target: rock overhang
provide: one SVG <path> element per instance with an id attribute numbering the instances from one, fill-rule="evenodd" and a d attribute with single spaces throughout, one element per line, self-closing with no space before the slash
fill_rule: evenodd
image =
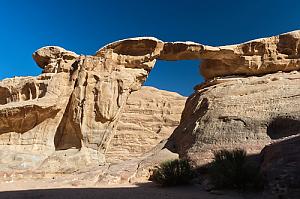
<path id="1" fill-rule="evenodd" d="M 66 59 L 66 60 L 70 59 L 74 59 L 80 56 L 75 53 L 64 49 L 64 48 L 57 46 L 45 46 L 35 51 L 32 55 L 33 58 L 39 67 L 43 69 L 50 63 L 59 59 Z"/>

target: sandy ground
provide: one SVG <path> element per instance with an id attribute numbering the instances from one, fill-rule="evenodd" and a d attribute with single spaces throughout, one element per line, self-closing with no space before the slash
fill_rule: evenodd
<path id="1" fill-rule="evenodd" d="M 95 187 L 95 186 L 86 187 L 66 186 L 63 187 L 59 186 L 54 186 L 48 183 L 39 182 L 38 184 L 33 181 L 21 181 L 17 182 L 0 183 L 0 199 L 66 199 L 125 199 L 129 198 L 136 199 L 248 199 L 253 198 L 257 199 L 262 197 L 257 194 L 246 194 L 231 192 L 220 192 L 210 193 L 204 190 L 198 185 L 187 186 L 167 188 L 162 188 L 152 183 L 148 183 L 136 185 L 109 185 Z"/>

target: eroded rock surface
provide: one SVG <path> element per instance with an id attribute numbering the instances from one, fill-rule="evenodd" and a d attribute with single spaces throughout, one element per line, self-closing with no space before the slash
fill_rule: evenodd
<path id="1" fill-rule="evenodd" d="M 105 155 L 114 162 L 118 162 L 141 156 L 171 134 L 174 128 L 178 125 L 185 98 L 177 94 L 148 87 L 138 91 L 147 77 L 155 62 L 155 57 L 162 47 L 163 43 L 155 38 L 142 38 L 140 39 L 130 39 L 108 45 L 99 50 L 96 56 L 81 56 L 59 47 L 51 46 L 42 48 L 33 53 L 33 58 L 43 70 L 43 74 L 37 77 L 18 77 L 4 80 L 0 82 L 0 91 L 1 95 L 0 102 L 0 149 L 6 156 L 0 165 L 1 170 L 8 172 L 4 176 L 16 175 L 21 176 L 41 175 L 46 176 L 66 174 L 89 168 L 102 169 L 106 167 Z M 136 136 L 127 130 L 133 120 L 140 121 L 135 123 Z M 115 133 L 119 119 L 123 115 L 120 128 L 122 132 Z M 131 156 L 117 152 L 125 149 Z M 106 152 L 114 136 L 110 152 Z M 35 173 L 36 174 L 27 174 L 28 169 Z M 131 92 L 133 96 L 127 100 Z M 122 138 L 122 146 L 118 143 Z M 15 161 L 16 156 L 21 161 Z M 37 159 L 32 162 L 28 159 Z M 124 107 L 126 113 L 122 114 Z M 144 137 L 148 141 L 143 141 Z M 138 147 L 143 142 L 143 146 Z M 7 150 L 11 151 L 6 154 Z"/>
<path id="2" fill-rule="evenodd" d="M 262 150 L 261 157 L 262 159 L 261 170 L 267 182 L 267 187 L 272 194 L 283 197 L 294 198 L 290 196 L 300 187 L 300 170 L 299 172 L 300 164 L 300 147 L 299 149 L 300 140 L 299 127 L 298 129 L 298 135 L 294 136 L 290 136 L 286 138 L 281 139 L 267 146 Z"/>
<path id="3" fill-rule="evenodd" d="M 210 161 L 215 150 L 223 149 L 244 148 L 250 153 L 254 153 L 258 154 L 265 145 L 270 143 L 272 139 L 294 135 L 299 133 L 300 111 L 300 73 L 297 71 L 287 73 L 280 72 L 259 77 L 253 76 L 249 77 L 221 78 L 206 83 L 195 88 L 196 90 L 194 94 L 188 98 L 182 117 L 180 124 L 171 137 L 170 142 L 179 154 L 192 160 L 198 165 L 204 164 Z"/>
<path id="4" fill-rule="evenodd" d="M 37 63 L 43 70 L 43 74 L 37 77 L 27 78 L 20 78 L 6 79 L 0 83 L 1 98 L 0 117 L 1 143 L 4 145 L 17 143 L 24 145 L 22 140 L 26 140 L 28 151 L 36 145 L 38 145 L 40 150 L 45 150 L 51 148 L 56 150 L 69 149 L 74 148 L 80 150 L 87 147 L 90 151 L 96 151 L 91 153 L 102 165 L 105 161 L 104 154 L 112 137 L 123 108 L 130 93 L 140 88 L 154 64 L 155 60 L 152 56 L 152 49 L 141 56 L 137 55 L 126 55 L 116 53 L 108 46 L 98 52 L 102 55 L 92 56 L 79 56 L 74 53 L 59 47 L 50 46 L 39 49 L 32 55 Z M 12 136 L 17 137 L 11 140 Z"/>
<path id="5" fill-rule="evenodd" d="M 291 136 L 298 133 L 299 125 L 299 92 L 300 46 L 300 30 L 281 35 L 259 39 L 236 45 L 214 47 L 191 42 L 166 42 L 150 37 L 132 38 L 111 43 L 98 50 L 94 56 L 79 55 L 56 46 L 50 46 L 39 49 L 32 55 L 37 64 L 44 72 L 36 77 L 17 77 L 0 81 L 0 161 L 1 176 L 16 176 L 23 177 L 59 175 L 76 173 L 82 178 L 90 177 L 99 183 L 112 179 L 130 181 L 145 174 L 150 165 L 169 157 L 174 158 L 178 156 L 168 149 L 192 160 L 198 165 L 210 160 L 214 149 L 244 147 L 250 152 L 258 152 L 273 139 L 284 136 Z M 147 88 L 141 88 L 157 59 L 166 60 L 201 60 L 200 70 L 206 81 L 195 88 L 195 93 L 188 98 L 179 126 L 174 132 L 167 144 L 167 149 L 158 143 L 170 135 L 178 122 L 184 101 L 183 97 L 173 93 Z M 157 143 L 159 147 L 150 151 Z M 126 160 L 125 166 L 120 161 Z"/>
<path id="6" fill-rule="evenodd" d="M 234 45 L 214 47 L 191 42 L 185 42 L 165 43 L 163 50 L 158 59 L 169 60 L 196 59 L 202 60 L 200 68 L 201 74 L 207 79 L 212 79 L 216 77 L 220 77 L 236 75 L 254 76 L 277 72 L 278 71 L 283 71 L 287 72 L 300 69 L 300 31 L 295 31 L 267 38 L 258 39 L 240 44 Z"/>
<path id="7" fill-rule="evenodd" d="M 146 152 L 149 151 L 161 141 L 168 138 L 170 135 L 178 125 L 180 120 L 181 114 L 185 104 L 186 98 L 176 93 L 156 89 L 156 88 L 143 86 L 139 91 L 132 92 L 129 97 L 121 117 L 115 134 L 106 153 L 107 161 L 116 163 L 117 162 L 140 157 Z"/>
<path id="8" fill-rule="evenodd" d="M 288 72 L 300 69 L 300 30 L 291 32 L 266 38 L 257 39 L 240 44 L 214 47 L 193 42 L 163 42 L 154 38 L 142 38 L 138 41 L 135 39 L 122 40 L 111 44 L 106 47 L 115 49 L 113 51 L 119 54 L 129 56 L 127 55 L 141 57 L 143 55 L 146 60 L 149 56 L 145 56 L 148 52 L 153 52 L 152 54 L 154 58 L 162 60 L 201 60 L 200 71 L 207 81 L 216 77 L 232 76 L 236 75 L 255 76 L 281 71 Z M 101 54 L 101 50 L 95 55 L 100 56 Z"/>

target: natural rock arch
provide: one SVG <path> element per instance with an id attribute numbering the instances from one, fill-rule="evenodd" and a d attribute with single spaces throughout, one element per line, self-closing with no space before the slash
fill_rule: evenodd
<path id="1" fill-rule="evenodd" d="M 67 138 L 73 139 L 74 136 L 69 136 L 76 134 L 76 138 L 84 140 L 79 145 L 79 139 L 75 145 L 56 147 L 58 148 L 81 147 L 81 145 L 93 148 L 104 153 L 110 140 L 119 118 L 118 117 L 122 111 L 122 107 L 131 92 L 139 89 L 154 66 L 156 60 L 201 60 L 202 62 L 200 69 L 202 74 L 206 80 L 224 76 L 237 75 L 260 75 L 281 70 L 286 71 L 296 70 L 300 68 L 299 61 L 295 55 L 298 51 L 300 35 L 298 31 L 293 32 L 265 39 L 259 39 L 238 45 L 214 47 L 191 42 L 164 42 L 155 38 L 151 37 L 132 38 L 114 42 L 105 46 L 96 52 L 95 56 L 79 56 L 73 53 L 57 47 L 46 47 L 34 52 L 33 57 L 40 67 L 44 69 L 44 73 L 51 72 L 70 72 L 74 87 L 67 108 L 68 113 L 62 119 L 71 122 L 63 123 L 59 126 L 56 138 L 69 140 Z M 68 128 L 64 125 L 71 124 L 77 128 Z M 296 47 L 290 48 L 289 42 L 296 45 Z M 102 117 L 101 121 L 96 119 L 97 115 Z M 95 119 L 86 119 L 87 115 Z M 77 67 L 72 67 L 75 62 Z M 90 107 L 89 103 L 95 104 Z M 69 143 L 67 140 L 62 143 Z M 282 66 L 282 62 L 287 63 Z M 72 129 L 68 134 L 68 129 Z M 62 141 L 56 141 L 58 144 Z"/>
<path id="2" fill-rule="evenodd" d="M 74 179 L 101 182 L 118 182 L 122 180 L 133 182 L 135 178 L 148 175 L 149 168 L 155 164 L 170 158 L 183 157 L 198 165 L 209 162 L 213 155 L 213 150 L 224 148 L 243 147 L 249 152 L 260 152 L 262 148 L 271 141 L 269 135 L 275 137 L 294 135 L 299 127 L 299 117 L 300 45 L 300 30 L 273 37 L 260 39 L 237 45 L 213 47 L 192 42 L 164 42 L 155 38 L 135 38 L 118 41 L 104 46 L 93 56 L 78 55 L 60 47 L 50 46 L 39 49 L 33 55 L 34 61 L 43 69 L 43 73 L 36 77 L 16 77 L 0 81 L 0 131 L 1 157 L 0 167 L 16 176 L 25 177 L 39 176 L 45 173 L 45 177 L 71 174 L 72 184 Z M 156 120 L 161 117 L 160 123 L 153 129 L 152 136 L 167 130 L 168 142 L 162 142 L 156 146 L 157 142 L 148 142 L 147 149 L 154 149 L 144 154 L 146 147 L 132 155 L 135 159 L 117 164 L 119 160 L 123 161 L 122 154 L 124 148 L 108 151 L 114 137 L 117 126 L 121 126 L 122 116 L 148 106 L 154 92 L 158 92 L 159 100 L 167 95 L 156 115 L 150 112 L 143 121 Z M 155 60 L 201 60 L 200 70 L 206 81 L 202 84 L 195 87 L 195 91 L 185 102 L 185 98 L 149 88 L 141 88 L 155 64 Z M 168 118 L 165 113 L 178 104 L 176 119 Z M 136 125 L 136 121 L 132 118 L 123 129 Z M 169 119 L 170 129 L 160 125 Z M 128 109 L 124 108 L 128 105 L 137 105 Z M 122 142 L 124 137 L 120 136 L 117 141 Z M 176 131 L 169 130 L 178 125 Z M 137 102 L 136 98 L 140 99 L 143 94 L 143 99 Z M 170 153 L 171 148 L 177 153 Z M 153 123 L 148 123 L 148 128 Z M 182 114 L 182 108 L 186 103 Z"/>
<path id="3" fill-rule="evenodd" d="M 37 77 L 26 81 L 22 79 L 20 85 L 7 81 L 0 82 L 3 92 L 16 90 L 17 91 L 28 82 L 34 82 L 29 84 L 31 89 L 25 92 L 25 98 L 20 97 L 17 92 L 13 100 L 1 99 L 1 104 L 6 104 L 1 110 L 9 113 L 13 109 L 7 108 L 14 102 L 13 106 L 17 108 L 24 105 L 18 102 L 25 100 L 25 105 L 35 103 L 44 108 L 50 107 L 54 110 L 59 110 L 53 119 L 41 124 L 35 123 L 38 128 L 31 132 L 37 139 L 36 143 L 59 149 L 79 148 L 84 147 L 96 151 L 100 156 L 104 154 L 109 144 L 123 108 L 130 93 L 140 89 L 154 65 L 156 60 L 202 60 L 200 70 L 207 82 L 201 86 L 206 87 L 226 80 L 218 77 L 241 75 L 247 76 L 256 75 L 263 75 L 271 72 L 300 70 L 300 48 L 300 30 L 272 37 L 260 39 L 237 45 L 213 47 L 192 42 L 166 42 L 150 37 L 133 38 L 114 42 L 103 47 L 93 56 L 78 55 L 59 47 L 52 46 L 39 49 L 33 55 L 34 60 L 43 70 L 43 74 Z M 53 140 L 49 141 L 49 135 L 45 135 L 44 131 L 48 131 L 56 143 L 53 147 Z M 57 129 L 54 133 L 53 128 Z"/>

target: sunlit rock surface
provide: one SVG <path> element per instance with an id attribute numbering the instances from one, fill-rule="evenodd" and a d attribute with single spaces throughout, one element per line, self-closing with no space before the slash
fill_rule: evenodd
<path id="1" fill-rule="evenodd" d="M 85 179 L 91 179 L 96 183 L 134 182 L 148 175 L 150 167 L 164 160 L 176 158 L 180 156 L 192 160 L 197 166 L 210 161 L 214 150 L 225 148 L 245 148 L 252 153 L 258 153 L 267 144 L 274 140 L 299 133 L 299 101 L 300 31 L 296 31 L 285 34 L 251 41 L 235 45 L 214 47 L 191 42 L 166 42 L 150 37 L 131 38 L 114 42 L 98 50 L 95 55 L 80 55 L 56 46 L 44 47 L 33 53 L 33 57 L 39 67 L 43 68 L 43 73 L 36 77 L 16 77 L 0 81 L 0 178 L 6 180 L 30 177 L 43 178 L 64 175 L 70 175 L 68 179 L 77 179 L 78 183 Z M 154 88 L 142 87 L 157 59 L 162 60 L 201 60 L 200 71 L 207 81 L 195 87 L 195 93 L 189 97 L 182 114 L 185 98 L 175 93 L 158 90 Z M 170 136 L 168 142 L 164 140 Z"/>

